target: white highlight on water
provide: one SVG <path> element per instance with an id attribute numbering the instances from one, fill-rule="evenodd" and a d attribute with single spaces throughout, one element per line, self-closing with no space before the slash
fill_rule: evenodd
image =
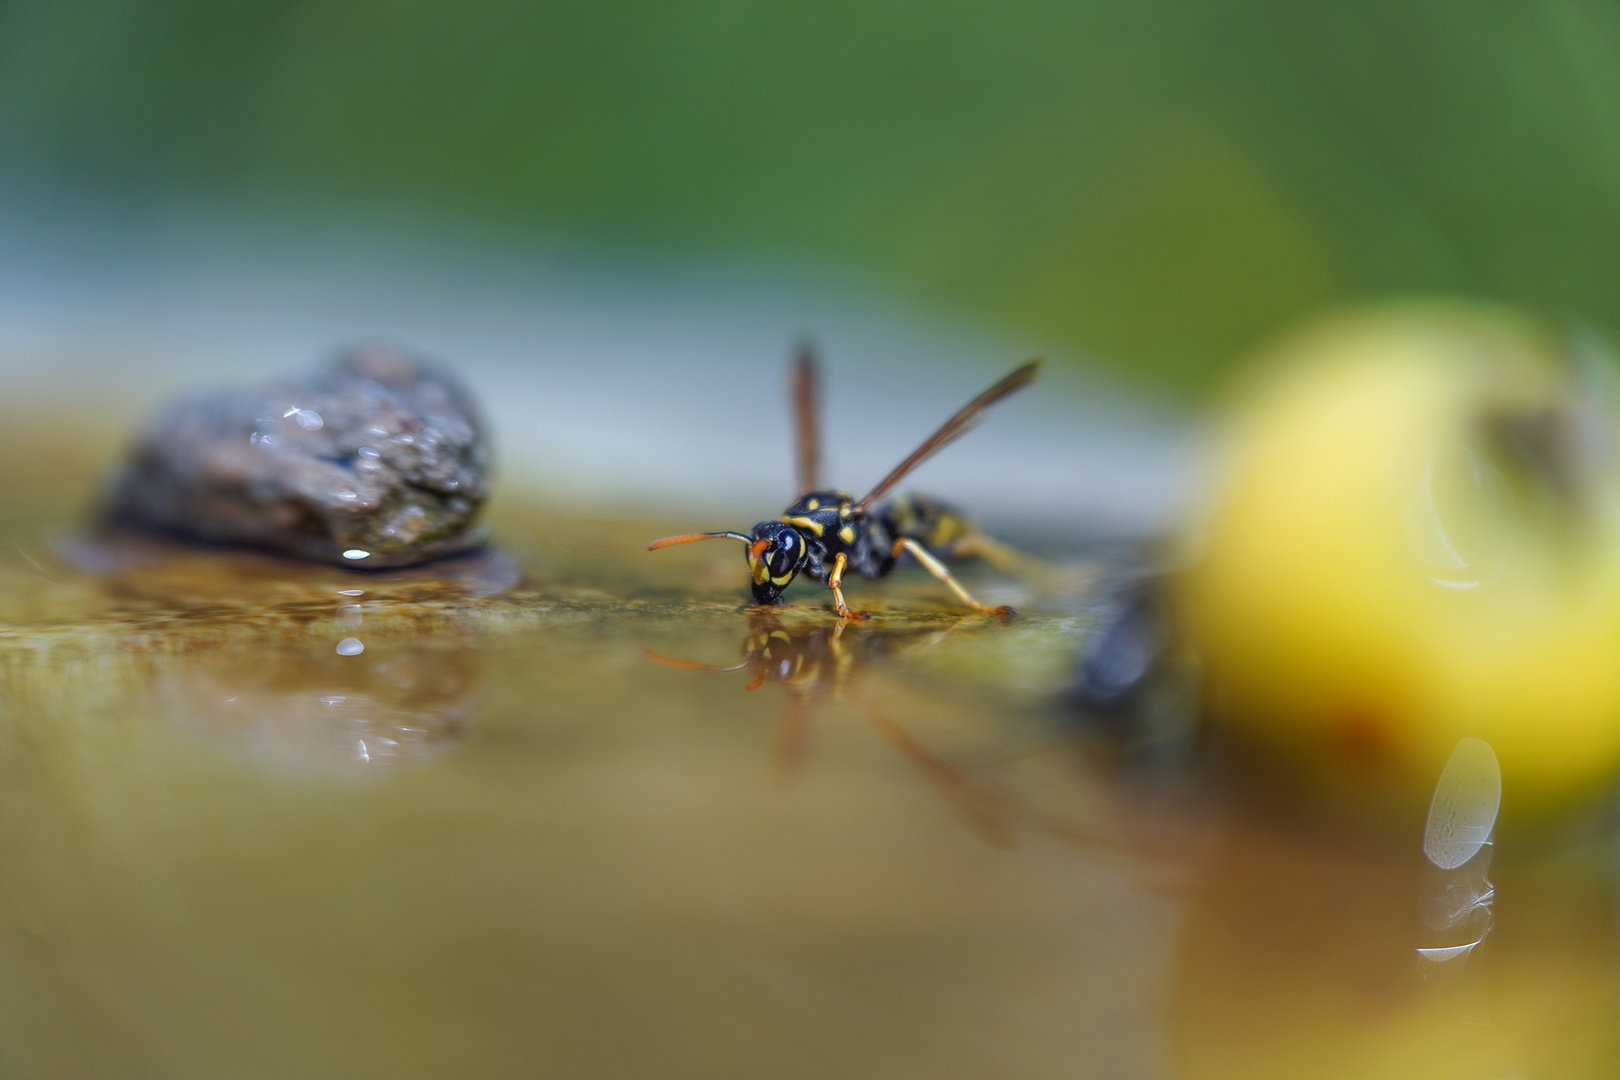
<path id="1" fill-rule="evenodd" d="M 1471 860 L 1490 839 L 1499 810 L 1501 795 L 1501 775 L 1497 757 L 1489 744 L 1477 738 L 1463 738 L 1457 745 L 1442 772 L 1432 797 L 1423 843 L 1424 853 L 1434 865 L 1445 870 L 1456 869 Z"/>

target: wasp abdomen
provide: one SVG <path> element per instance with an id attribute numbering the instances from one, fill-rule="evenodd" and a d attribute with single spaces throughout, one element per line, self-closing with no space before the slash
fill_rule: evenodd
<path id="1" fill-rule="evenodd" d="M 879 519 L 892 537 L 912 539 L 944 557 L 951 557 L 958 542 L 975 531 L 968 519 L 949 506 L 924 496 L 902 495 L 886 501 L 868 516 Z"/>

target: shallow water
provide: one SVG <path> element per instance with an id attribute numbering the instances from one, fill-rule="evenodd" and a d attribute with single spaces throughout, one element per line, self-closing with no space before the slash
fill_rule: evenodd
<path id="1" fill-rule="evenodd" d="M 749 614 L 737 552 L 720 544 L 646 554 L 644 543 L 685 523 L 580 518 L 553 507 L 502 506 L 493 521 L 494 558 L 373 576 L 246 555 L 96 538 L 82 526 L 98 452 L 13 448 L 0 516 L 0 1072 L 7 1076 L 1392 1077 L 1609 1076 L 1620 1066 L 1613 842 L 1602 820 L 1492 846 L 1445 873 L 1424 860 L 1422 820 L 1363 826 L 1250 791 L 1161 740 L 1156 754 L 1124 753 L 1142 733 L 1081 731 L 1061 701 L 1089 621 L 1085 605 L 976 573 L 970 584 L 1025 613 L 1007 622 L 942 613 L 938 589 L 915 574 L 850 592 L 875 618 L 840 626 L 808 588 L 782 614 Z"/>

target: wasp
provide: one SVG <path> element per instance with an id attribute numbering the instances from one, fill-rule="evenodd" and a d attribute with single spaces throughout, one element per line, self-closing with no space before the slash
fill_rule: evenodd
<path id="1" fill-rule="evenodd" d="M 844 576 L 852 571 L 872 581 L 886 577 L 906 554 L 925 568 L 967 605 L 980 613 L 1010 614 L 1010 609 L 993 609 L 976 601 L 951 574 L 936 551 L 948 557 L 977 555 L 995 563 L 1004 561 L 1009 550 L 981 535 L 956 512 L 930 499 L 901 497 L 878 503 L 904 476 L 977 424 L 990 406 L 1031 383 L 1040 372 L 1039 359 L 1023 364 L 966 404 L 859 500 L 845 492 L 821 488 L 817 385 L 819 381 L 814 356 L 808 348 L 799 351 L 792 379 L 792 391 L 799 498 L 778 519 L 760 522 L 747 534 L 730 530 L 664 537 L 649 544 L 648 551 L 700 540 L 727 538 L 744 543 L 755 604 L 780 606 L 783 591 L 802 572 L 831 589 L 837 614 L 842 618 L 867 617 L 850 611 L 842 591 Z"/>

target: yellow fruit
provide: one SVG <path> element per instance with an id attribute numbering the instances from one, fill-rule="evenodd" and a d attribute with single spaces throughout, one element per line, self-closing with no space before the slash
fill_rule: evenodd
<path id="1" fill-rule="evenodd" d="M 1331 766 L 1353 767 L 1366 775 L 1430 784 L 1460 737 L 1482 738 L 1496 748 L 1508 799 L 1563 794 L 1612 776 L 1620 764 L 1620 460 L 1611 405 L 1597 391 L 1607 367 L 1526 320 L 1492 309 L 1436 306 L 1373 310 L 1315 325 L 1276 348 L 1230 416 L 1221 438 L 1211 504 L 1191 536 L 1192 565 L 1178 580 L 1179 609 L 1190 642 L 1206 669 L 1212 718 Z"/>

